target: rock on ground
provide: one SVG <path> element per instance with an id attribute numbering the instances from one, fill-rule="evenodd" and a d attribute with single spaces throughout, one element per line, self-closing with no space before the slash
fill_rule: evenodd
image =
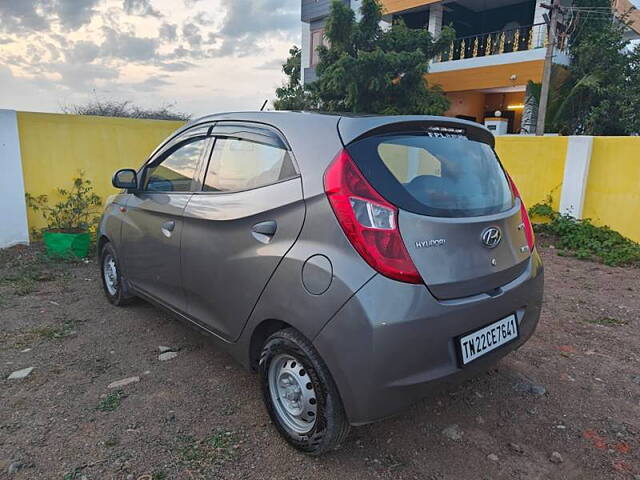
<path id="1" fill-rule="evenodd" d="M 454 441 L 458 441 L 462 439 L 463 435 L 463 432 L 461 428 L 456 424 L 446 427 L 442 432 L 442 434 L 448 438 Z"/>
<path id="2" fill-rule="evenodd" d="M 179 355 L 175 352 L 169 351 L 170 352 L 166 352 L 159 355 L 158 358 L 161 361 L 165 361 L 173 359 L 177 357 Z"/>
<path id="3" fill-rule="evenodd" d="M 31 373 L 34 369 L 34 367 L 29 367 L 19 370 L 15 371 L 10 374 L 8 378 L 10 380 L 19 379 L 23 379 L 30 375 Z"/>
<path id="4" fill-rule="evenodd" d="M 549 458 L 549 461 L 553 463 L 558 464 L 563 462 L 563 458 L 561 454 L 558 452 L 553 451 Z"/>
<path id="5" fill-rule="evenodd" d="M 141 377 L 135 376 L 116 381 L 113 382 L 109 384 L 107 388 L 111 389 L 124 387 L 130 384 L 139 382 Z"/>

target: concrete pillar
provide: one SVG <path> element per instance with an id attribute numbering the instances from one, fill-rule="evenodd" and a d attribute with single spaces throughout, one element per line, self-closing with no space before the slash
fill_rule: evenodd
<path id="1" fill-rule="evenodd" d="M 589 136 L 571 136 L 568 140 L 568 145 L 565 163 L 564 177 L 560 202 L 560 213 L 571 216 L 578 219 L 582 219 L 588 177 L 593 145 L 593 137 Z"/>
<path id="2" fill-rule="evenodd" d="M 439 37 L 441 33 L 442 28 L 443 14 L 443 7 L 442 3 L 437 3 L 430 6 L 429 11 L 429 19 L 428 30 L 432 35 L 434 39 Z"/>
<path id="3" fill-rule="evenodd" d="M 540 24 L 544 24 L 533 28 L 532 34 L 533 36 L 532 44 L 532 48 L 537 48 L 544 47 L 547 31 L 547 27 L 544 20 L 543 15 L 550 11 L 540 6 L 542 2 L 536 2 L 536 5 L 534 13 L 533 24 L 535 25 Z"/>
<path id="4" fill-rule="evenodd" d="M 0 110 L 0 166 L 2 173 L 0 177 L 0 222 L 0 248 L 5 248 L 13 245 L 29 243 L 29 236 L 22 164 L 16 111 L 10 110 Z"/>
<path id="5" fill-rule="evenodd" d="M 305 80 L 305 69 L 310 67 L 311 61 L 311 35 L 310 24 L 304 22 L 302 23 L 301 54 L 301 82 L 304 86 Z"/>

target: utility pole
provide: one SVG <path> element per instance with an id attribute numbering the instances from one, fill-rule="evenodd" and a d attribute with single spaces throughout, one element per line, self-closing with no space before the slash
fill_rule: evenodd
<path id="1" fill-rule="evenodd" d="M 537 122 L 536 135 L 540 136 L 544 135 L 548 100 L 549 96 L 552 68 L 555 47 L 557 36 L 557 31 L 558 19 L 560 11 L 560 4 L 561 0 L 553 0 L 553 5 L 541 4 L 540 6 L 550 11 L 550 20 L 548 24 L 549 31 L 547 48 L 545 58 L 540 99 Z"/>

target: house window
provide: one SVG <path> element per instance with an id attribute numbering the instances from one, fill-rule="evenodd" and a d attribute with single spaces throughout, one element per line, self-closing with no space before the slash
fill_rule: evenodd
<path id="1" fill-rule="evenodd" d="M 317 49 L 322 45 L 329 45 L 325 37 L 325 29 L 319 29 L 311 32 L 311 67 L 316 66 L 320 60 L 319 55 Z"/>

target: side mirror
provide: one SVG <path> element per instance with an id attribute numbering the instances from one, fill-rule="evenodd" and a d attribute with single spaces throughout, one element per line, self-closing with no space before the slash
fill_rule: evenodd
<path id="1" fill-rule="evenodd" d="M 135 190 L 138 188 L 137 173 L 134 169 L 122 169 L 117 171 L 114 175 L 112 179 L 112 185 L 118 189 Z"/>

